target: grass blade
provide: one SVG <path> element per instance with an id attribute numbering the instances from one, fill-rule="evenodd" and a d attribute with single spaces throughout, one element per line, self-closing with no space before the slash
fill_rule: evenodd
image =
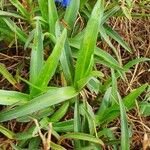
<path id="1" fill-rule="evenodd" d="M 116 41 L 124 48 L 129 52 L 131 52 L 131 50 L 127 44 L 121 37 L 118 33 L 113 30 L 112 29 L 112 28 L 105 24 L 104 27 L 107 34 Z"/>
<path id="2" fill-rule="evenodd" d="M 21 117 L 26 115 L 31 114 L 40 110 L 56 104 L 58 104 L 74 97 L 78 94 L 74 88 L 72 87 L 65 87 L 63 88 L 59 88 L 51 90 L 44 94 L 40 96 L 33 99 L 26 104 L 23 105 L 15 108 L 11 110 L 2 112 L 0 114 L 0 122 L 11 120 L 16 118 Z"/>
<path id="3" fill-rule="evenodd" d="M 108 53 L 103 50 L 99 49 L 101 48 L 97 48 L 96 47 L 95 52 L 96 61 L 100 63 L 105 65 L 106 66 L 110 66 L 108 67 L 112 68 L 116 70 L 121 70 L 119 71 L 123 70 L 123 69 L 117 61 Z"/>
<path id="4" fill-rule="evenodd" d="M 24 44 L 26 42 L 27 36 L 18 26 L 14 23 L 11 19 L 2 17 L 2 18 L 7 25 L 18 37 L 19 41 L 23 42 Z"/>
<path id="5" fill-rule="evenodd" d="M 89 65 L 92 65 L 94 51 L 96 44 L 97 37 L 99 28 L 100 20 L 101 16 L 102 18 L 103 10 L 103 2 L 99 0 L 98 1 L 95 6 L 91 16 L 88 22 L 82 43 L 81 44 L 77 61 L 75 73 L 75 84 L 77 87 L 76 83 L 83 78 L 88 77 L 90 73 L 92 68 L 90 67 L 93 67 Z"/>
<path id="6" fill-rule="evenodd" d="M 100 139 L 96 138 L 93 136 L 88 134 L 80 133 L 70 133 L 66 134 L 61 137 L 60 138 L 59 144 L 60 143 L 65 139 L 69 138 L 70 139 L 75 139 L 87 141 L 94 143 L 99 144 L 103 146 L 104 144 Z"/>
<path id="7" fill-rule="evenodd" d="M 65 102 L 54 114 L 50 117 L 49 122 L 57 122 L 64 117 L 64 116 L 67 112 L 69 107 L 69 102 Z"/>
<path id="8" fill-rule="evenodd" d="M 58 16 L 56 6 L 54 0 L 48 0 L 48 18 L 49 28 L 49 32 L 54 35 L 55 35 L 55 25 L 58 19 Z"/>
<path id="9" fill-rule="evenodd" d="M 23 17 L 15 13 L 13 13 L 5 11 L 0 10 L 0 17 L 16 17 L 14 18 L 25 19 Z"/>
<path id="10" fill-rule="evenodd" d="M 30 81 L 32 84 L 36 84 L 35 83 L 37 79 L 37 75 L 38 76 L 42 68 L 44 63 L 44 59 L 43 44 L 43 37 L 41 25 L 38 19 L 36 22 L 36 28 L 34 34 L 34 42 L 31 54 L 30 69 Z M 30 91 L 32 94 L 32 90 L 33 90 L 31 86 L 30 87 Z"/>
<path id="11" fill-rule="evenodd" d="M 118 104 L 114 104 L 114 105 L 105 110 L 104 114 L 106 115 L 101 114 L 103 115 L 99 114 L 97 117 L 97 124 L 105 124 L 110 122 L 117 117 L 118 117 L 119 113 L 119 108 Z M 146 88 L 147 86 L 147 84 L 144 85 L 138 88 L 133 91 L 123 99 L 124 104 L 127 109 L 127 110 L 131 110 L 135 105 L 135 101 Z"/>
<path id="12" fill-rule="evenodd" d="M 28 21 L 30 17 L 30 14 L 21 3 L 17 0 L 10 0 L 10 1 L 19 11 L 25 18 L 27 18 Z"/>
<path id="13" fill-rule="evenodd" d="M 141 58 L 137 58 L 133 60 L 129 61 L 126 65 L 125 64 L 123 68 L 126 70 L 128 70 L 135 65 L 141 62 L 143 62 L 150 61 L 150 58 L 146 58 L 142 57 Z"/>
<path id="14" fill-rule="evenodd" d="M 47 21 L 48 17 L 48 0 L 38 0 L 39 7 L 42 15 L 42 17 L 45 18 L 43 19 Z"/>
<path id="15" fill-rule="evenodd" d="M 54 143 L 55 142 L 49 142 L 52 144 L 50 144 L 52 149 L 55 150 L 68 150 L 63 147 L 59 145 Z"/>
<path id="16" fill-rule="evenodd" d="M 76 96 L 75 101 L 74 116 L 74 132 L 81 132 L 81 122 L 80 111 L 79 108 L 80 110 L 79 105 L 79 101 Z M 74 143 L 75 148 L 81 148 L 81 142 L 79 140 L 75 140 Z"/>
<path id="17" fill-rule="evenodd" d="M 1 63 L 0 64 L 0 74 L 2 74 L 4 78 L 6 78 L 11 84 L 15 86 L 17 83 L 17 81 L 13 78 L 12 74 L 8 72 L 7 68 Z"/>
<path id="18" fill-rule="evenodd" d="M 4 135 L 9 139 L 14 139 L 15 137 L 15 133 L 14 133 L 1 125 L 0 126 L 0 132 Z"/>
<path id="19" fill-rule="evenodd" d="M 107 35 L 105 30 L 103 26 L 100 27 L 100 32 L 101 36 L 104 40 L 111 48 L 116 56 L 118 61 L 119 61 L 120 63 L 121 59 L 119 55 L 118 52 L 114 46 L 113 45 L 111 41 L 110 40 L 109 36 Z"/>
<path id="20" fill-rule="evenodd" d="M 121 149 L 124 150 L 130 150 L 130 146 L 129 135 L 128 125 L 127 118 L 126 114 L 125 107 L 120 96 L 118 96 L 119 98 L 119 103 L 121 118 Z"/>
<path id="21" fill-rule="evenodd" d="M 99 63 L 114 69 L 119 70 L 123 70 L 123 69 L 119 64 L 110 54 L 103 50 L 97 47 L 96 47 L 94 51 L 95 61 L 97 63 Z M 83 35 L 85 33 L 80 34 L 78 37 L 78 34 L 75 38 L 69 39 L 69 43 L 71 47 L 78 49 L 76 50 L 80 49 L 81 45 L 81 41 L 83 40 Z M 75 57 L 76 59 L 79 54 L 78 50 L 76 53 L 76 51 L 72 51 L 74 57 Z"/>
<path id="22" fill-rule="evenodd" d="M 77 18 L 77 14 L 79 10 L 80 4 L 80 0 L 71 0 L 69 6 L 68 6 L 64 17 L 64 21 L 66 22 L 69 27 L 69 28 L 71 31 L 73 27 L 76 19 Z"/>
<path id="23" fill-rule="evenodd" d="M 12 105 L 16 103 L 17 104 L 21 104 L 25 103 L 29 101 L 29 95 L 18 92 L 12 91 L 0 90 L 0 105 Z"/>
<path id="24" fill-rule="evenodd" d="M 113 7 L 104 13 L 104 15 L 101 22 L 102 25 L 107 22 L 107 20 L 111 17 L 116 13 L 117 13 L 120 8 L 119 6 L 114 6 L 113 4 Z"/>
<path id="25" fill-rule="evenodd" d="M 58 40 L 54 48 L 52 53 L 48 58 L 45 63 L 38 77 L 37 78 L 35 85 L 38 86 L 39 86 L 40 89 L 43 89 L 43 91 L 46 89 L 49 82 L 54 74 L 58 64 L 62 51 L 64 48 L 65 40 L 66 42 L 67 31 L 65 28 L 63 32 L 62 33 L 62 34 Z M 34 95 L 38 93 L 38 91 L 33 91 L 32 95 L 33 94 Z"/>
<path id="26" fill-rule="evenodd" d="M 73 84 L 74 74 L 74 67 L 73 63 L 72 54 L 68 41 L 66 40 L 65 46 L 61 56 L 60 59 L 61 65 L 63 70 L 64 76 L 65 74 L 65 78 L 66 80 L 68 85 Z"/>

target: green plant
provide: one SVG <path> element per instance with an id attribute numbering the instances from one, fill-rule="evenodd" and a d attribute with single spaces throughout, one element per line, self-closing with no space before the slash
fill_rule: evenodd
<path id="1" fill-rule="evenodd" d="M 102 149 L 104 145 L 111 143 L 115 147 L 119 147 L 120 142 L 122 150 L 126 150 L 130 148 L 129 137 L 129 131 L 126 111 L 135 107 L 135 100 L 147 89 L 147 84 L 138 88 L 122 99 L 119 93 L 117 85 L 117 79 L 121 78 L 126 81 L 125 73 L 134 65 L 143 61 L 150 61 L 148 58 L 140 58 L 130 61 L 126 65 L 122 65 L 122 60 L 120 55 L 109 39 L 110 37 L 116 41 L 128 52 L 132 52 L 127 43 L 120 37 L 118 33 L 111 28 L 107 21 L 111 17 L 117 14 L 121 15 L 124 13 L 130 20 L 132 15 L 128 12 L 132 7 L 132 2 L 127 0 L 120 6 L 118 1 L 114 0 L 106 5 L 106 1 L 102 0 L 95 1 L 94 7 L 87 0 L 80 2 L 80 0 L 72 0 L 69 6 L 65 9 L 57 10 L 54 0 L 38 1 L 26 0 L 27 9 L 19 0 L 10 0 L 10 3 L 17 9 L 18 13 L 8 11 L 10 8 L 2 4 L 3 10 L 0 11 L 0 35 L 3 39 L 7 34 L 7 41 L 15 43 L 14 38 L 18 40 L 20 44 L 24 46 L 25 49 L 30 48 L 31 50 L 29 80 L 25 79 L 18 75 L 18 79 L 26 83 L 29 87 L 26 94 L 20 92 L 12 91 L 0 90 L 0 104 L 7 106 L 0 114 L 0 122 L 3 122 L 15 119 L 19 122 L 28 122 L 34 120 L 35 124 L 30 127 L 28 131 L 16 134 L 1 126 L 0 130 L 7 138 L 18 140 L 20 144 L 16 145 L 12 144 L 13 149 L 28 147 L 28 149 L 37 149 L 36 144 L 41 138 L 44 146 L 47 145 L 47 149 L 51 146 L 52 149 L 66 149 L 60 145 L 64 139 L 73 139 L 72 144 L 75 149 Z M 96 114 L 92 109 L 85 92 L 86 88 L 91 92 L 100 93 L 103 97 Z M 121 142 L 115 139 L 112 131 L 106 125 L 116 118 L 121 114 L 121 127 L 122 133 L 121 138 Z M 106 41 L 115 54 L 114 57 L 105 51 L 96 46 L 97 40 L 100 39 Z M 7 70 L 4 65 L 0 65 L 0 73 L 12 84 L 16 86 L 17 81 Z M 111 76 L 102 84 L 105 75 L 95 67 L 98 63 L 104 65 L 111 69 Z M 84 16 L 87 23 L 86 27 L 80 32 L 80 23 L 75 23 L 79 12 Z M 49 83 L 57 72 L 62 80 L 58 86 L 53 86 Z M 65 121 L 61 121 L 68 111 L 71 106 L 75 114 L 72 118 Z M 52 140 L 42 136 L 40 130 L 43 130 L 49 134 L 54 136 L 58 142 L 56 145 Z M 48 45 L 50 55 L 44 60 L 44 49 Z M 106 130 L 112 133 L 112 137 L 103 138 L 103 133 Z M 24 23 L 24 27 L 28 26 L 26 31 L 16 22 L 21 19 Z M 34 137 L 39 133 L 41 137 Z M 143 102 L 140 106 L 143 107 Z"/>

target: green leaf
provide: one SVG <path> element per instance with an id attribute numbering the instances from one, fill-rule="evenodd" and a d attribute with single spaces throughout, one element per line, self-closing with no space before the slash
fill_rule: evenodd
<path id="1" fill-rule="evenodd" d="M 71 31 L 73 27 L 77 17 L 77 12 L 78 14 L 80 4 L 80 0 L 71 0 L 69 6 L 68 6 L 64 17 L 64 21 L 66 22 L 69 27 L 69 28 Z"/>
<path id="2" fill-rule="evenodd" d="M 107 22 L 107 21 L 111 16 L 112 18 L 114 14 L 117 13 L 120 8 L 119 6 L 115 5 L 113 5 L 112 8 L 105 12 L 101 22 L 102 25 Z"/>
<path id="3" fill-rule="evenodd" d="M 112 88 L 111 87 L 107 89 L 105 93 L 100 106 L 97 113 L 95 114 L 98 116 L 99 116 L 102 115 L 100 116 L 104 115 L 106 109 L 111 106 L 111 98 Z"/>
<path id="4" fill-rule="evenodd" d="M 54 130 L 56 130 L 58 132 L 73 132 L 74 128 L 74 120 L 70 119 L 72 120 L 62 121 L 64 122 L 53 123 Z"/>
<path id="5" fill-rule="evenodd" d="M 58 19 L 58 16 L 56 6 L 54 0 L 48 0 L 48 18 L 49 28 L 49 32 L 54 35 L 55 35 L 55 25 Z"/>
<path id="6" fill-rule="evenodd" d="M 64 46 L 67 34 L 67 30 L 65 28 L 63 32 L 62 33 L 62 34 L 59 39 L 58 39 L 56 44 L 51 55 L 49 56 L 44 65 L 37 78 L 35 85 L 37 86 L 44 91 L 46 89 L 49 82 L 54 74 L 58 64 L 62 51 L 64 48 Z M 31 94 L 34 95 L 38 93 L 37 89 L 36 91 L 35 91 Z M 39 92 L 41 92 L 40 90 Z"/>
<path id="7" fill-rule="evenodd" d="M 104 27 L 107 34 L 116 41 L 124 48 L 129 52 L 131 52 L 131 50 L 128 45 L 122 38 L 119 34 L 106 24 L 105 23 Z"/>
<path id="8" fill-rule="evenodd" d="M 87 2 L 89 0 L 81 0 L 80 5 L 81 10 Z"/>
<path id="9" fill-rule="evenodd" d="M 31 139 L 30 138 L 28 149 L 33 150 L 35 150 L 39 149 L 41 141 L 42 140 L 38 137 L 36 137 Z"/>
<path id="10" fill-rule="evenodd" d="M 146 117 L 150 116 L 150 103 L 148 102 L 144 102 L 140 103 L 140 110 L 141 116 L 142 114 L 145 118 Z"/>
<path id="11" fill-rule="evenodd" d="M 48 0 L 38 0 L 39 7 L 41 12 L 42 16 L 45 20 L 46 22 L 48 19 Z M 51 1 L 52 1 L 53 0 L 51 0 Z"/>
<path id="12" fill-rule="evenodd" d="M 16 17 L 14 18 L 25 19 L 23 17 L 15 13 L 13 13 L 5 11 L 0 10 L 0 17 Z"/>
<path id="13" fill-rule="evenodd" d="M 34 34 L 34 41 L 31 53 L 30 68 L 30 81 L 32 84 L 36 84 L 35 83 L 40 72 L 42 68 L 44 63 L 44 59 L 43 44 L 43 37 L 41 25 L 39 20 L 37 20 L 36 23 L 36 28 Z M 31 86 L 30 87 L 31 93 L 34 92 L 31 90 L 33 90 Z"/>
<path id="14" fill-rule="evenodd" d="M 80 132 L 81 130 L 81 122 L 80 111 L 79 104 L 79 100 L 76 96 L 75 100 L 74 115 L 74 132 Z M 75 148 L 81 148 L 81 142 L 79 140 L 75 140 L 74 143 Z"/>
<path id="15" fill-rule="evenodd" d="M 126 111 L 125 112 L 125 107 L 120 96 L 118 96 L 119 98 L 119 103 L 121 118 L 121 150 L 129 150 L 130 148 L 129 133 L 128 125 Z"/>
<path id="16" fill-rule="evenodd" d="M 95 135 L 96 134 L 96 130 L 95 117 L 94 113 L 91 106 L 87 103 L 89 102 L 85 102 L 85 105 L 81 105 L 84 107 L 81 107 L 82 114 L 85 116 L 86 116 L 88 123 L 89 131 L 91 135 Z"/>
<path id="17" fill-rule="evenodd" d="M 11 19 L 2 17 L 2 18 L 7 25 L 15 34 L 15 36 L 16 34 L 18 38 L 21 42 L 25 43 L 27 38 L 27 35 L 14 23 Z"/>
<path id="18" fill-rule="evenodd" d="M 130 9 L 132 6 L 132 0 L 125 0 L 127 4 L 129 7 Z"/>
<path id="19" fill-rule="evenodd" d="M 118 104 L 114 104 L 114 105 L 108 108 L 104 111 L 105 112 L 96 116 L 97 121 L 97 125 L 101 124 L 105 124 L 110 122 L 114 119 L 118 117 L 119 113 L 119 106 Z M 146 88 L 147 86 L 147 84 L 144 85 L 134 90 L 128 95 L 124 98 L 123 99 L 124 104 L 127 109 L 127 110 L 131 110 L 135 105 L 135 101 Z M 104 114 L 106 115 L 103 115 Z"/>
<path id="20" fill-rule="evenodd" d="M 97 58 L 95 58 L 97 62 L 101 63 L 102 64 L 110 67 L 111 68 L 115 69 L 116 70 L 121 70 L 119 71 L 123 70 L 123 69 L 117 61 L 108 53 L 103 50 L 99 49 L 101 48 L 96 48 L 95 51 L 95 57 Z"/>
<path id="21" fill-rule="evenodd" d="M 69 107 L 69 102 L 65 102 L 54 114 L 50 117 L 49 122 L 57 122 L 64 117 L 64 116 L 67 112 Z"/>
<path id="22" fill-rule="evenodd" d="M 74 68 L 72 54 L 68 41 L 66 40 L 65 46 L 60 58 L 61 65 L 63 70 L 64 75 L 68 85 L 72 84 L 73 83 L 74 75 Z"/>
<path id="23" fill-rule="evenodd" d="M 29 20 L 30 16 L 30 14 L 21 3 L 17 0 L 10 0 L 11 3 L 19 10 L 21 14 Z"/>
<path id="24" fill-rule="evenodd" d="M 65 87 L 63 88 L 51 89 L 46 93 L 31 100 L 27 103 L 21 106 L 19 106 L 13 109 L 8 111 L 4 111 L 0 113 L 0 122 L 11 120 L 16 118 L 30 114 L 31 114 L 40 110 L 56 104 L 58 104 L 62 102 L 72 98 L 76 96 L 78 94 L 74 88 L 72 87 Z"/>
<path id="25" fill-rule="evenodd" d="M 11 139 L 15 139 L 15 133 L 14 133 L 1 125 L 0 126 L 0 133 L 1 133 L 7 137 L 7 138 Z"/>
<path id="26" fill-rule="evenodd" d="M 4 78 L 6 78 L 11 84 L 15 86 L 17 83 L 17 81 L 13 78 L 12 74 L 8 72 L 7 68 L 5 66 L 5 64 L 4 66 L 1 62 L 0 65 L 0 74 L 2 74 Z"/>
<path id="27" fill-rule="evenodd" d="M 60 143 L 65 139 L 69 139 L 67 138 L 72 139 L 76 139 L 80 140 L 87 141 L 98 144 L 103 145 L 104 145 L 103 141 L 91 135 L 83 133 L 70 133 L 66 134 L 61 137 L 60 138 L 59 144 Z"/>
<path id="28" fill-rule="evenodd" d="M 95 61 L 97 63 L 99 63 L 114 69 L 119 70 L 123 70 L 123 69 L 120 65 L 110 54 L 103 50 L 97 47 L 96 47 L 94 51 Z M 82 30 L 82 32 L 78 34 L 78 35 L 73 38 L 69 39 L 69 43 L 71 47 L 78 49 L 76 50 L 80 49 L 81 45 L 81 41 L 83 40 L 84 33 Z M 77 58 L 77 57 L 79 54 L 79 52 L 74 50 L 74 48 L 72 51 L 73 57 Z"/>
<path id="29" fill-rule="evenodd" d="M 98 0 L 94 8 L 91 16 L 88 22 L 82 43 L 81 44 L 77 61 L 75 73 L 75 84 L 77 87 L 76 83 L 83 78 L 86 78 L 90 73 L 92 68 L 93 60 L 94 50 L 96 46 L 96 42 L 99 28 L 100 20 L 102 18 L 103 12 L 103 1 Z"/>
<path id="30" fill-rule="evenodd" d="M 93 77 L 92 77 L 88 83 L 87 86 L 92 94 L 94 91 L 97 95 L 99 92 L 100 86 L 100 82 L 97 78 Z"/>
<path id="31" fill-rule="evenodd" d="M 63 147 L 59 145 L 54 143 L 54 142 L 51 141 L 50 144 L 52 149 L 55 150 L 68 150 Z"/>
<path id="32" fill-rule="evenodd" d="M 14 91 L 12 91 L 0 90 L 0 105 L 11 105 L 18 104 L 16 105 L 20 104 L 18 105 L 26 103 L 29 101 L 29 95 Z"/>
<path id="33" fill-rule="evenodd" d="M 24 46 L 25 51 L 28 47 L 30 48 L 31 47 L 31 43 L 34 38 L 35 32 L 37 30 L 33 29 L 29 34 Z"/>
<path id="34" fill-rule="evenodd" d="M 115 73 L 113 69 L 111 69 L 111 73 L 112 83 L 112 102 L 113 104 L 117 102 L 116 101 L 118 98 L 117 92 L 118 91 L 117 82 L 117 81 Z"/>
<path id="35" fill-rule="evenodd" d="M 126 65 L 125 64 L 123 68 L 126 70 L 130 70 L 128 69 L 130 68 L 137 64 L 141 62 L 150 61 L 150 58 L 146 58 L 142 57 L 144 58 L 140 57 L 142 58 L 137 58 L 128 62 Z"/>
<path id="36" fill-rule="evenodd" d="M 120 62 L 121 59 L 118 52 L 114 46 L 113 46 L 112 42 L 111 42 L 109 37 L 106 32 L 103 26 L 100 26 L 100 32 L 101 36 L 105 41 L 111 48 L 116 56 L 119 62 Z"/>

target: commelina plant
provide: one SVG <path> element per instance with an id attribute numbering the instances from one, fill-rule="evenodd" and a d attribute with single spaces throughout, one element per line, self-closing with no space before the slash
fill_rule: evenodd
<path id="1" fill-rule="evenodd" d="M 121 55 L 112 43 L 110 37 L 114 40 L 122 47 L 123 51 L 129 53 L 133 52 L 128 45 L 114 29 L 109 24 L 109 19 L 118 15 L 124 16 L 130 19 L 133 15 L 130 10 L 132 10 L 133 2 L 129 0 L 124 0 L 121 5 L 119 0 L 106 1 L 104 0 L 92 0 L 94 1 L 82 0 L 28 0 L 22 3 L 18 0 L 9 0 L 9 2 L 2 1 L 0 13 L 0 38 L 13 45 L 19 45 L 19 51 L 24 51 L 25 54 L 31 50 L 30 59 L 27 63 L 29 67 L 28 77 L 23 76 L 18 65 L 16 70 L 17 74 L 15 77 L 8 71 L 4 64 L 0 63 L 0 72 L 15 88 L 20 83 L 24 82 L 26 88 L 21 91 L 6 90 L 0 89 L 0 105 L 5 106 L 0 113 L 0 132 L 13 141 L 17 141 L 11 143 L 11 147 L 16 150 L 26 148 L 30 150 L 37 150 L 42 147 L 46 150 L 50 149 L 63 150 L 69 145 L 74 149 L 102 149 L 107 145 L 111 146 L 115 149 L 130 150 L 131 126 L 127 118 L 126 111 L 133 109 L 136 105 L 136 99 L 146 90 L 149 85 L 145 84 L 134 90 L 125 97 L 121 97 L 117 85 L 117 80 L 120 79 L 126 81 L 126 74 L 134 65 L 143 61 L 149 61 L 150 59 L 146 58 L 137 58 L 123 65 Z M 24 125 L 29 124 L 27 130 L 16 133 L 4 127 L 2 122 L 7 122 L 15 119 L 16 122 L 20 122 Z M 108 124 L 118 117 L 120 117 L 121 123 L 121 135 L 118 140 L 115 136 L 115 129 L 110 128 Z M 97 45 L 97 41 L 106 42 L 112 50 L 112 55 Z M 110 75 L 106 76 L 96 67 L 99 65 L 106 66 L 110 71 Z M 87 93 L 93 94 L 96 98 L 91 100 Z M 138 101 L 139 106 L 144 104 Z M 96 103 L 96 108 L 92 103 Z"/>

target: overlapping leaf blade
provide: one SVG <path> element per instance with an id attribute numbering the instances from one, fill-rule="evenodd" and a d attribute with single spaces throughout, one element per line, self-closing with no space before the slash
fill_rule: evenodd
<path id="1" fill-rule="evenodd" d="M 61 88 L 50 90 L 46 93 L 29 101 L 29 102 L 21 106 L 19 106 L 11 110 L 7 111 L 1 112 L 0 117 L 0 122 L 11 120 L 16 118 L 21 117 L 26 115 L 31 114 L 40 110 L 56 104 L 58 104 L 62 102 L 72 98 L 76 96 L 79 93 L 72 87 L 63 87 L 65 88 Z"/>
<path id="2" fill-rule="evenodd" d="M 17 36 L 19 40 L 20 41 L 24 43 L 26 42 L 27 37 L 26 33 L 23 32 L 22 29 L 19 28 L 10 18 L 6 18 L 2 17 L 2 18 L 7 25 L 10 29 L 11 30 L 13 31 L 16 36 L 17 34 Z"/>
<path id="3" fill-rule="evenodd" d="M 56 6 L 54 0 L 48 0 L 48 17 L 49 31 L 51 33 L 54 35 L 55 35 L 55 26 L 57 19 L 58 21 L 58 16 Z"/>
<path id="4" fill-rule="evenodd" d="M 34 40 L 32 49 L 31 53 L 30 68 L 30 81 L 32 84 L 36 84 L 35 83 L 37 79 L 37 75 L 38 76 L 42 68 L 44 63 L 44 59 L 43 44 L 43 35 L 41 25 L 39 20 L 37 20 L 36 23 L 36 28 L 34 34 Z M 32 86 L 30 86 L 30 93 L 32 93 L 34 89 L 33 90 Z"/>
<path id="5" fill-rule="evenodd" d="M 75 84 L 77 84 L 77 82 L 83 78 L 86 78 L 90 73 L 92 68 L 93 62 L 94 49 L 95 49 L 97 37 L 99 28 L 100 20 L 102 18 L 103 12 L 103 1 L 99 0 L 98 1 L 95 6 L 93 10 L 92 14 L 88 22 L 82 43 L 81 44 L 77 61 L 75 73 Z"/>
<path id="6" fill-rule="evenodd" d="M 57 67 L 58 63 L 59 62 L 62 51 L 64 48 L 65 40 L 66 42 L 67 31 L 65 28 L 63 32 L 62 33 L 62 34 L 56 43 L 55 47 L 54 47 L 53 51 L 46 61 L 37 78 L 34 85 L 39 86 L 39 88 L 43 90 L 43 91 L 46 90 L 48 84 L 54 74 Z M 33 93 L 33 95 L 35 95 L 40 91 L 35 90 Z"/>
<path id="7" fill-rule="evenodd" d="M 10 0 L 10 1 L 19 11 L 22 15 L 28 19 L 29 19 L 30 15 L 30 14 L 21 3 L 17 0 Z"/>
<path id="8" fill-rule="evenodd" d="M 27 103 L 29 100 L 29 95 L 14 91 L 12 91 L 0 90 L 0 105 L 7 105 L 20 104 Z"/>
<path id="9" fill-rule="evenodd" d="M 122 100 L 120 96 L 118 96 L 119 98 L 119 103 L 121 118 L 121 149 L 124 150 L 129 150 L 130 149 L 129 134 L 128 124 L 127 119 L 125 107 Z"/>
<path id="10" fill-rule="evenodd" d="M 103 145 L 104 145 L 103 141 L 91 135 L 83 133 L 70 133 L 66 134 L 62 136 L 60 141 L 62 141 L 64 139 L 68 138 L 71 139 L 69 138 L 73 139 L 77 139 L 87 141 L 98 144 Z"/>
<path id="11" fill-rule="evenodd" d="M 80 0 L 71 0 L 69 6 L 68 6 L 64 17 L 64 21 L 66 22 L 69 27 L 69 28 L 71 31 L 73 27 L 77 16 L 78 10 L 79 12 Z"/>

